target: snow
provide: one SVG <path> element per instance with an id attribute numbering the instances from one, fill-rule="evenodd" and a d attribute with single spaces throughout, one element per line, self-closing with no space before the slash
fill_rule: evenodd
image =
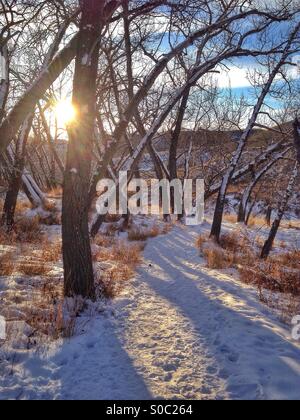
<path id="1" fill-rule="evenodd" d="M 207 230 L 209 225 L 205 224 L 201 227 L 194 228 L 176 225 L 168 235 L 149 240 L 144 256 L 145 260 L 134 281 L 125 288 L 121 296 L 112 302 L 98 306 L 91 317 L 90 310 L 79 319 L 80 330 L 76 336 L 68 340 L 61 340 L 38 350 L 29 350 L 3 347 L 0 357 L 0 399 L 89 399 L 130 400 L 159 399 L 300 399 L 300 345 L 291 338 L 291 328 L 280 323 L 274 314 L 258 300 L 256 290 L 240 283 L 232 272 L 223 272 L 207 269 L 194 244 L 199 233 Z"/>
<path id="2" fill-rule="evenodd" d="M 87 66 L 88 65 L 90 61 L 90 57 L 88 53 L 86 53 L 82 58 L 82 62 L 80 63 L 84 66 Z"/>

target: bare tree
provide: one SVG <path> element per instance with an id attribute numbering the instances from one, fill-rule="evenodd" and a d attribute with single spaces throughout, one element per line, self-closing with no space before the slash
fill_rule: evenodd
<path id="1" fill-rule="evenodd" d="M 284 196 L 278 208 L 277 215 L 273 223 L 269 236 L 264 245 L 261 254 L 261 259 L 267 259 L 271 251 L 282 220 L 286 211 L 288 203 L 290 199 L 293 192 L 294 185 L 298 174 L 298 162 L 296 162 L 294 169 L 292 173 Z"/>
<path id="2" fill-rule="evenodd" d="M 296 149 L 298 162 L 300 163 L 300 121 L 296 118 L 293 125 L 294 131 L 294 142 Z"/>
<path id="3" fill-rule="evenodd" d="M 253 130 L 265 100 L 271 88 L 276 77 L 282 68 L 286 63 L 289 56 L 291 56 L 293 43 L 299 32 L 300 24 L 297 24 L 295 28 L 292 30 L 282 54 L 273 69 L 270 73 L 267 81 L 264 85 L 260 95 L 252 113 L 250 120 L 239 141 L 239 145 L 223 178 L 222 183 L 217 200 L 211 232 L 211 236 L 215 241 L 219 242 L 220 238 L 223 217 L 226 194 L 233 175 Z"/>
<path id="4" fill-rule="evenodd" d="M 79 295 L 90 298 L 95 298 L 94 277 L 89 234 L 88 215 L 88 203 L 94 140 L 94 128 L 96 117 L 96 87 L 99 53 L 99 39 L 105 23 L 118 5 L 117 1 L 112 1 L 106 4 L 92 0 L 86 0 L 81 2 L 82 13 L 77 45 L 76 60 L 73 87 L 73 104 L 77 113 L 76 122 L 69 127 L 69 140 L 64 185 L 62 217 L 63 251 L 65 287 L 65 296 Z"/>

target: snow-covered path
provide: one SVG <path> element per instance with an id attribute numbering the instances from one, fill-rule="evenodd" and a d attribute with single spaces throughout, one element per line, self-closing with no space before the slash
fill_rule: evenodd
<path id="1" fill-rule="evenodd" d="M 194 244 L 197 236 L 196 229 L 177 226 L 169 234 L 149 241 L 145 253 L 145 263 L 140 269 L 136 280 L 112 306 L 111 312 L 94 319 L 85 334 L 58 345 L 50 352 L 29 357 L 20 351 L 16 353 L 14 374 L 0 379 L 0 398 L 87 399 L 150 399 L 154 398 L 213 399 L 300 399 L 300 346 L 291 340 L 290 331 L 279 323 L 269 310 L 258 302 L 257 293 L 252 288 L 242 285 L 229 275 L 206 269 Z"/>

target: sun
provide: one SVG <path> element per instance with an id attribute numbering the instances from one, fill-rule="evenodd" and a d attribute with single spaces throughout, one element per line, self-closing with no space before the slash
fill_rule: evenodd
<path id="1" fill-rule="evenodd" d="M 76 116 L 76 110 L 70 101 L 66 100 L 60 100 L 55 106 L 55 112 L 59 125 L 63 125 L 66 126 L 73 122 L 75 120 Z"/>

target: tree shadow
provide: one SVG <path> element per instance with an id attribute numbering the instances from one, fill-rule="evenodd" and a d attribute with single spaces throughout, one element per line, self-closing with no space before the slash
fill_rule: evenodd
<path id="1" fill-rule="evenodd" d="M 2 392 L 0 399 L 27 400 L 121 400 L 152 400 L 153 396 L 142 377 L 138 372 L 132 361 L 118 337 L 115 324 L 112 320 L 101 315 L 97 318 L 93 319 L 86 333 L 60 343 L 56 343 L 52 351 L 47 350 L 46 354 L 39 353 L 24 357 L 23 362 L 20 354 L 15 360 L 16 368 L 11 377 L 3 378 Z"/>
<path id="2" fill-rule="evenodd" d="M 167 300 L 179 310 L 181 314 L 189 319 L 198 335 L 214 357 L 219 376 L 226 381 L 226 390 L 230 398 L 239 399 L 300 399 L 300 350 L 298 344 L 294 344 L 284 337 L 284 328 L 268 308 L 263 306 L 258 300 L 256 292 L 251 288 L 240 284 L 228 275 L 207 269 L 202 265 L 199 253 L 195 247 L 196 231 L 192 232 L 185 227 L 175 227 L 172 233 L 161 239 L 154 239 L 146 250 L 147 265 L 140 270 L 140 278 L 160 296 Z M 168 274 L 159 279 L 159 272 Z"/>

